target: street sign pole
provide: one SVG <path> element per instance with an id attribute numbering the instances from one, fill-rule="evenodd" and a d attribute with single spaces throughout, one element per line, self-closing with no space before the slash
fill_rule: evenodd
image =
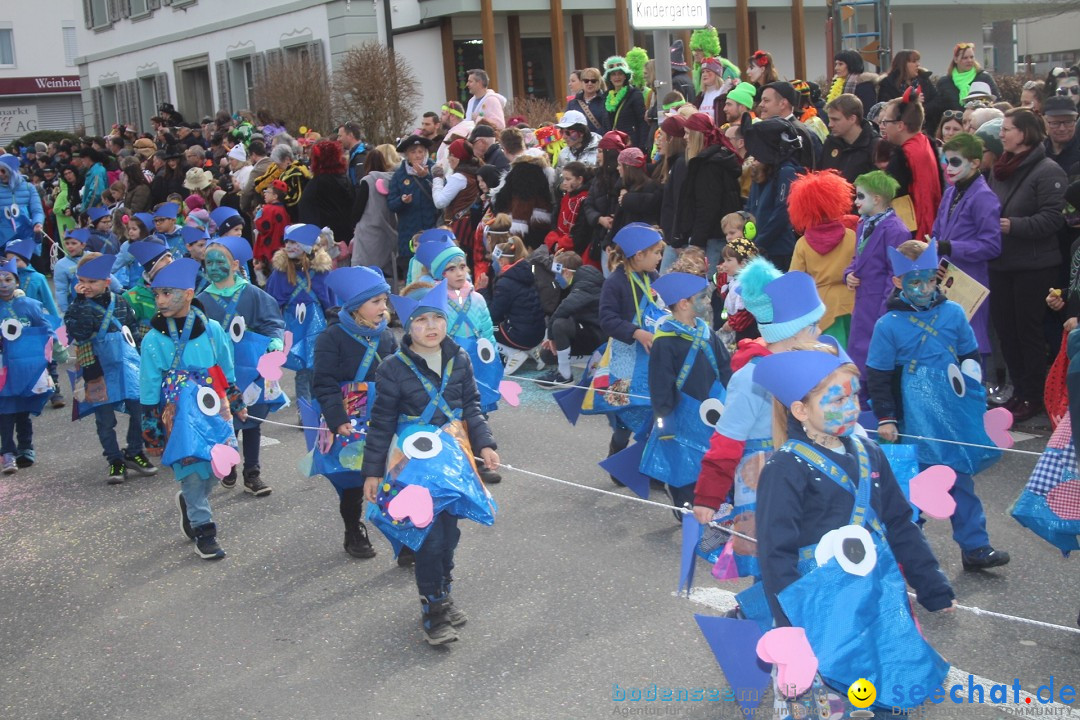
<path id="1" fill-rule="evenodd" d="M 654 51 L 654 98 L 656 105 L 658 122 L 661 118 L 664 97 L 672 88 L 672 77 L 670 57 L 671 32 L 677 30 L 692 29 L 704 27 L 708 24 L 708 0 L 630 0 L 631 14 L 631 24 L 635 30 L 652 30 Z M 694 98 L 685 98 L 692 103 Z M 689 52 L 689 48 L 685 48 L 685 52 Z"/>

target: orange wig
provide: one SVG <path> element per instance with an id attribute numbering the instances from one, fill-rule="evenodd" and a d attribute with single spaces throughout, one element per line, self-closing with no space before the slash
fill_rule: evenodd
<path id="1" fill-rule="evenodd" d="M 788 212 L 790 221 L 794 229 L 801 234 L 809 228 L 831 222 L 839 221 L 847 214 L 851 212 L 854 194 L 854 187 L 835 170 L 825 170 L 816 172 L 810 172 L 798 177 L 791 185 L 788 198 Z"/>

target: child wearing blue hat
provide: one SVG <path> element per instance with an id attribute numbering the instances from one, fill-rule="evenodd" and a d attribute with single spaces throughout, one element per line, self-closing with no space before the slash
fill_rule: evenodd
<path id="1" fill-rule="evenodd" d="M 367 425 L 376 391 L 376 372 L 383 360 L 398 350 L 393 334 L 387 331 L 390 288 L 379 269 L 359 266 L 335 269 L 327 279 L 339 306 L 327 312 L 328 327 L 316 340 L 312 393 L 319 405 L 323 419 L 313 453 L 312 473 L 325 475 L 338 493 L 340 514 L 344 523 L 344 550 L 353 557 L 364 559 L 376 556 L 362 517 L 364 475 L 361 471 Z M 401 563 L 412 559 L 411 551 L 398 556 Z"/>
<path id="2" fill-rule="evenodd" d="M 977 339 L 962 307 L 937 292 L 938 257 L 935 243 L 910 240 L 888 250 L 895 290 L 888 302 L 886 312 L 875 325 L 866 360 L 868 389 L 881 441 L 897 442 L 899 426 L 906 434 L 992 446 L 983 423 L 986 404 Z M 1008 564 L 1009 554 L 990 545 L 982 502 L 976 494 L 972 476 L 994 464 L 1002 454 L 998 451 L 922 440 L 917 442 L 920 466 L 945 465 L 956 471 L 956 480 L 949 492 L 956 501 L 956 511 L 950 518 L 965 570 L 980 570 Z"/>
<path id="3" fill-rule="evenodd" d="M 74 296 L 74 287 L 76 282 L 75 269 L 79 260 L 86 250 L 90 237 L 90 230 L 83 228 L 75 228 L 68 231 L 63 240 L 65 257 L 59 259 L 53 269 L 53 280 L 56 297 L 56 303 L 59 313 L 64 313 Z"/>
<path id="4" fill-rule="evenodd" d="M 72 374 L 75 409 L 72 419 L 79 419 L 90 413 L 94 414 L 99 441 L 108 464 L 107 484 L 124 483 L 128 468 L 144 476 L 154 475 L 158 470 L 143 452 L 141 405 L 139 401 L 139 356 L 134 335 L 139 323 L 124 297 L 109 290 L 110 274 L 116 256 L 86 252 L 77 269 L 76 298 L 65 313 L 64 322 L 76 350 L 78 369 Z M 115 432 L 117 410 L 128 413 L 129 419 L 125 449 L 120 449 Z"/>
<path id="5" fill-rule="evenodd" d="M 911 614 L 905 587 L 910 583 L 920 604 L 930 611 L 951 611 L 955 595 L 918 526 L 912 522 L 911 509 L 882 451 L 874 442 L 854 435 L 859 416 L 859 370 L 831 337 L 823 337 L 821 343 L 798 344 L 788 352 L 764 356 L 753 370 L 753 381 L 775 400 L 777 410 L 773 432 L 777 449 L 762 470 L 758 487 L 756 535 L 764 595 L 768 603 L 761 616 L 747 613 L 764 626 L 801 626 L 819 667 L 810 689 L 796 698 L 776 688 L 778 717 L 816 717 L 817 703 L 826 697 L 828 705 L 841 704 L 850 685 L 860 678 L 872 678 L 878 688 L 898 688 L 927 693 L 943 681 L 949 665 L 923 638 Z M 876 708 L 919 706 L 924 699 L 906 696 L 897 700 L 879 692 Z"/>
<path id="6" fill-rule="evenodd" d="M 119 247 L 119 242 L 113 231 L 113 218 L 111 212 L 105 207 L 92 207 L 87 212 L 88 223 L 87 227 L 90 231 L 90 240 L 88 244 L 88 251 L 111 254 L 115 255 Z"/>
<path id="7" fill-rule="evenodd" d="M 35 460 L 31 414 L 38 416 L 54 390 L 47 372 L 46 346 L 54 340 L 54 334 L 45 316 L 41 303 L 28 297 L 15 295 L 18 288 L 18 270 L 16 262 L 13 258 L 0 265 L 0 333 L 6 377 L 0 392 L 0 469 L 4 474 L 14 474 L 18 469 L 32 466 Z"/>
<path id="8" fill-rule="evenodd" d="M 137 213 L 126 217 L 126 224 L 124 232 L 124 239 L 117 254 L 117 260 L 113 272 L 126 290 L 132 289 L 138 282 L 142 274 L 139 264 L 129 250 L 132 243 L 148 240 L 153 236 L 154 226 L 153 214 L 148 213 Z"/>
<path id="9" fill-rule="evenodd" d="M 243 216 L 235 208 L 223 206 L 217 208 L 210 212 L 209 216 L 213 230 L 214 237 L 241 237 L 244 229 L 244 223 Z"/>
<path id="10" fill-rule="evenodd" d="M 211 281 L 202 265 L 205 259 L 207 244 L 209 240 L 209 234 L 205 229 L 192 226 L 183 226 L 180 231 L 185 247 L 185 257 L 193 259 L 200 263 L 200 267 L 197 277 L 195 290 L 197 295 L 201 293 L 210 285 Z"/>
<path id="11" fill-rule="evenodd" d="M 133 310 L 138 321 L 137 340 L 141 341 L 150 328 L 150 322 L 157 312 L 155 300 L 149 285 L 156 273 L 172 262 L 173 258 L 166 245 L 156 239 L 134 242 L 129 245 L 128 249 L 133 259 L 132 274 L 137 274 L 138 278 L 133 287 L 123 295 Z"/>
<path id="12" fill-rule="evenodd" d="M 460 537 L 458 517 L 467 517 L 490 525 L 494 519 L 494 506 L 475 469 L 474 455 L 481 457 L 486 468 L 493 470 L 500 464 L 495 441 L 480 407 L 480 400 L 468 355 L 447 336 L 447 288 L 442 281 L 418 301 L 393 296 L 394 307 L 406 330 L 402 348 L 381 363 L 376 373 L 377 394 L 369 423 L 362 471 L 365 477 L 364 496 L 371 505 L 368 515 L 397 549 L 407 544 L 416 551 L 415 578 L 421 598 L 423 631 L 428 644 L 439 645 L 458 640 L 456 628 L 466 623 L 465 614 L 450 599 L 454 553 Z M 392 520 L 393 496 L 416 484 L 420 486 L 417 496 L 430 498 L 432 514 L 425 524 L 420 517 Z M 394 446 L 391 442 L 396 433 L 399 441 Z"/>
<path id="13" fill-rule="evenodd" d="M 34 239 L 21 239 L 10 242 L 4 249 L 8 260 L 15 259 L 18 267 L 19 285 L 26 296 L 40 302 L 46 314 L 58 320 L 61 316 L 56 304 L 48 280 L 30 264 L 38 245 Z M 60 391 L 58 368 L 58 358 L 54 357 L 49 363 L 49 373 L 56 389 L 50 399 L 51 408 L 63 408 L 66 403 Z M 60 355 L 63 351 L 58 344 L 54 346 L 54 351 Z"/>
<path id="14" fill-rule="evenodd" d="M 683 272 L 671 272 L 655 280 L 652 286 L 659 294 L 671 315 L 660 321 L 649 356 L 649 389 L 655 421 L 643 454 L 641 472 L 665 483 L 673 504 L 677 509 L 693 503 L 695 486 L 701 467 L 701 461 L 720 416 L 726 394 L 725 387 L 731 377 L 730 356 L 720 340 L 701 316 L 708 305 L 708 282 L 705 278 Z M 676 518 L 681 522 L 682 514 L 676 511 Z"/>
<path id="15" fill-rule="evenodd" d="M 272 272 L 266 283 L 266 291 L 279 303 L 286 325 L 286 330 L 292 333 L 293 343 L 285 367 L 295 371 L 295 398 L 311 402 L 311 383 L 316 338 L 326 326 L 324 310 L 332 306 L 326 279 L 333 266 L 333 261 L 325 251 L 315 245 L 322 230 L 314 224 L 293 224 L 285 230 L 285 246 L 274 254 Z"/>
<path id="16" fill-rule="evenodd" d="M 235 374 L 247 407 L 248 418 L 242 421 L 234 417 L 233 424 L 242 442 L 244 491 L 258 497 L 269 495 L 273 489 L 262 481 L 260 463 L 261 419 L 284 404 L 285 399 L 276 383 L 261 378 L 257 369 L 258 360 L 263 354 L 282 349 L 285 324 L 276 300 L 241 276 L 240 271 L 252 257 L 250 245 L 241 236 L 218 237 L 206 247 L 204 266 L 210 284 L 197 297 L 206 316 L 220 324 L 228 333 L 233 353 Z M 235 466 L 220 482 L 227 490 L 236 486 L 237 474 Z"/>
<path id="17" fill-rule="evenodd" d="M 186 252 L 182 235 L 177 225 L 177 218 L 180 208 L 178 203 L 172 202 L 164 202 L 155 207 L 153 214 L 155 235 L 159 240 L 168 246 L 172 255 L 176 258 L 183 257 Z"/>
<path id="18" fill-rule="evenodd" d="M 170 465 L 181 489 L 177 495 L 182 531 L 187 539 L 195 541 L 196 554 L 209 561 L 226 557 L 218 541 L 208 498 L 213 487 L 234 465 L 238 456 L 232 416 L 245 421 L 247 414 L 240 391 L 236 388 L 230 341 L 219 323 L 208 318 L 193 302 L 198 262 L 183 257 L 158 270 L 151 283 L 157 310 L 141 348 L 140 398 L 142 405 L 144 442 L 150 452 L 162 452 L 162 464 Z"/>
<path id="19" fill-rule="evenodd" d="M 757 340 L 741 340 L 731 363 L 733 373 L 728 384 L 725 406 L 703 459 L 695 491 L 694 516 L 704 525 L 716 519 L 732 522 L 735 531 L 754 536 L 758 476 L 766 458 L 773 448 L 771 427 L 772 405 L 770 394 L 753 380 L 754 367 L 761 358 L 786 351 L 798 344 L 815 340 L 820 332 L 816 322 L 826 313 L 813 279 L 807 274 L 796 271 L 783 274 L 765 258 L 756 258 L 739 273 L 741 293 L 747 309 L 756 319 L 762 337 Z M 735 537 L 729 541 L 739 576 L 755 576 L 759 574 L 756 549 L 752 543 Z M 718 516 L 717 511 L 729 501 L 732 509 Z"/>

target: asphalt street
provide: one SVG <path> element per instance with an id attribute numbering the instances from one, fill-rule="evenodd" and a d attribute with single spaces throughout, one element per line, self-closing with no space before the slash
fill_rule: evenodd
<path id="1" fill-rule="evenodd" d="M 300 430 L 266 426 L 262 470 L 274 493 L 265 499 L 217 488 L 211 499 L 227 559 L 217 563 L 200 560 L 181 535 L 171 472 L 110 487 L 91 419 L 72 424 L 67 410 L 47 410 L 34 422 L 38 464 L 0 482 L 0 719 L 80 719 L 462 718 L 741 717 L 735 702 L 616 702 L 612 690 L 631 688 L 726 688 L 724 677 L 694 621 L 694 613 L 717 615 L 745 581 L 717 582 L 699 562 L 693 600 L 676 596 L 680 534 L 669 511 L 514 473 L 492 488 L 500 508 L 493 528 L 464 522 L 454 589 L 456 603 L 471 616 L 458 643 L 433 649 L 420 638 L 418 598 L 410 571 L 396 567 L 386 539 L 372 530 L 378 557 L 359 561 L 344 554 L 336 495 L 326 479 L 302 477 L 296 468 L 305 448 Z M 1011 565 L 991 572 L 964 572 L 947 522 L 930 521 L 926 532 L 962 604 L 1074 628 L 1078 611 L 1077 566 L 1006 515 L 1035 462 L 1033 457 L 1011 455 L 977 479 L 994 545 L 1012 553 Z M 1080 636 L 973 614 L 932 615 L 918 609 L 923 633 L 954 666 L 965 684 L 968 674 L 1034 691 L 1042 684 L 1080 684 Z M 602 418 L 585 418 L 571 428 L 546 392 L 526 382 L 520 407 L 503 407 L 491 417 L 503 460 L 513 465 L 604 490 L 614 487 L 596 463 L 606 452 L 608 431 Z M 945 703 L 921 709 L 930 718 L 1001 717 L 999 707 Z M 1027 426 L 1038 437 L 1016 447 L 1040 451 L 1049 430 Z M 295 414 L 287 409 L 271 418 L 294 423 Z"/>

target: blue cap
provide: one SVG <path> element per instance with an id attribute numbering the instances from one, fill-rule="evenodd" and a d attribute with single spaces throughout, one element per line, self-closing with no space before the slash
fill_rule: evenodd
<path id="1" fill-rule="evenodd" d="M 110 213 L 108 209 L 103 207 L 94 207 L 87 210 L 87 215 L 91 223 L 96 223 L 101 219 L 110 216 Z"/>
<path id="2" fill-rule="evenodd" d="M 763 292 L 769 299 L 772 308 L 771 319 L 765 322 L 758 318 L 758 327 L 762 337 L 769 344 L 793 337 L 800 331 L 821 319 L 825 312 L 825 306 L 819 297 L 815 283 L 811 276 L 801 271 L 790 271 L 764 286 Z"/>
<path id="3" fill-rule="evenodd" d="M 89 228 L 75 228 L 67 232 L 64 237 L 67 238 L 72 238 L 85 245 L 89 242 L 91 236 Z"/>
<path id="4" fill-rule="evenodd" d="M 422 297 L 418 300 L 398 295 L 391 295 L 390 300 L 402 324 L 407 328 L 410 320 L 416 315 L 434 311 L 446 317 L 447 313 L 447 304 L 448 294 L 445 279 L 436 284 Z"/>
<path id="5" fill-rule="evenodd" d="M 418 261 L 430 270 L 433 279 L 441 279 L 446 268 L 452 259 L 458 257 L 465 258 L 465 253 L 453 239 L 454 235 L 450 234 L 450 239 L 442 238 L 424 242 L 417 247 L 415 255 Z"/>
<path id="6" fill-rule="evenodd" d="M 453 232 L 445 228 L 439 227 L 431 228 L 422 232 L 417 239 L 417 247 L 428 242 L 439 241 L 445 241 L 456 242 L 456 238 Z"/>
<path id="7" fill-rule="evenodd" d="M 103 254 L 98 257 L 93 258 L 82 263 L 77 267 L 75 273 L 77 278 L 83 278 L 93 280 L 104 280 L 110 277 L 116 259 L 115 255 L 107 254 Z"/>
<path id="8" fill-rule="evenodd" d="M 179 206 L 177 203 L 167 202 L 158 207 L 153 214 L 153 218 L 170 218 L 174 219 L 177 217 L 179 210 Z"/>
<path id="9" fill-rule="evenodd" d="M 35 250 L 38 246 L 35 240 L 31 239 L 20 239 L 8 243 L 4 249 L 5 253 L 14 254 L 21 258 L 28 263 L 31 259 Z"/>
<path id="10" fill-rule="evenodd" d="M 151 288 L 171 288 L 185 290 L 189 289 L 194 290 L 200 263 L 192 258 L 180 258 L 161 269 L 155 276 L 151 284 Z"/>
<path id="11" fill-rule="evenodd" d="M 181 228 L 180 233 L 184 243 L 187 245 L 193 244 L 201 240 L 209 240 L 209 235 L 205 229 L 192 226 L 185 226 Z"/>
<path id="12" fill-rule="evenodd" d="M 790 407 L 792 403 L 803 400 L 822 380 L 843 365 L 852 362 L 850 358 L 831 336 L 822 336 L 818 343 L 821 350 L 793 351 L 777 353 L 760 358 L 753 370 L 753 381 L 766 389 L 785 406 Z M 825 344 L 837 351 L 836 356 L 824 348 Z"/>
<path id="13" fill-rule="evenodd" d="M 215 209 L 209 213 L 209 217 L 215 226 L 221 226 L 228 218 L 240 215 L 239 211 L 231 207 L 222 206 Z"/>
<path id="14" fill-rule="evenodd" d="M 336 297 L 338 305 L 347 311 L 351 311 L 368 300 L 381 294 L 390 292 L 390 287 L 387 283 L 381 270 L 375 268 L 363 266 L 353 266 L 331 270 L 326 279 L 327 284 Z"/>
<path id="15" fill-rule="evenodd" d="M 644 223 L 630 223 L 618 231 L 612 241 L 621 248 L 628 259 L 639 252 L 655 245 L 663 239 L 660 233 L 651 226 Z"/>
<path id="16" fill-rule="evenodd" d="M 936 240 L 932 240 L 916 260 L 911 260 L 890 245 L 887 249 L 894 276 L 901 277 L 910 272 L 926 270 L 936 270 L 939 263 Z"/>
<path id="17" fill-rule="evenodd" d="M 141 222 L 149 232 L 153 232 L 154 228 L 154 216 L 150 213 L 141 212 L 143 213 L 136 213 L 132 216 Z"/>
<path id="18" fill-rule="evenodd" d="M 243 237 L 230 236 L 226 237 L 218 237 L 211 241 L 208 250 L 215 245 L 222 246 L 229 252 L 233 259 L 237 260 L 242 266 L 253 259 L 253 252 L 250 244 Z"/>
<path id="19" fill-rule="evenodd" d="M 666 306 L 670 308 L 681 300 L 692 297 L 708 287 L 708 282 L 705 278 L 688 273 L 680 272 L 669 272 L 652 282 L 651 286 L 660 296 Z"/>
<path id="20" fill-rule="evenodd" d="M 310 253 L 321 232 L 321 228 L 312 224 L 295 224 L 287 227 L 284 234 L 284 241 L 289 242 L 294 242 L 303 247 L 306 252 Z"/>
<path id="21" fill-rule="evenodd" d="M 0 272 L 5 272 L 13 275 L 18 279 L 18 268 L 16 259 L 13 258 L 4 262 L 0 262 Z"/>
<path id="22" fill-rule="evenodd" d="M 169 253 L 169 248 L 165 244 L 154 241 L 138 241 L 129 244 L 128 251 L 137 261 L 141 265 L 145 267 L 154 263 L 164 254 Z"/>

